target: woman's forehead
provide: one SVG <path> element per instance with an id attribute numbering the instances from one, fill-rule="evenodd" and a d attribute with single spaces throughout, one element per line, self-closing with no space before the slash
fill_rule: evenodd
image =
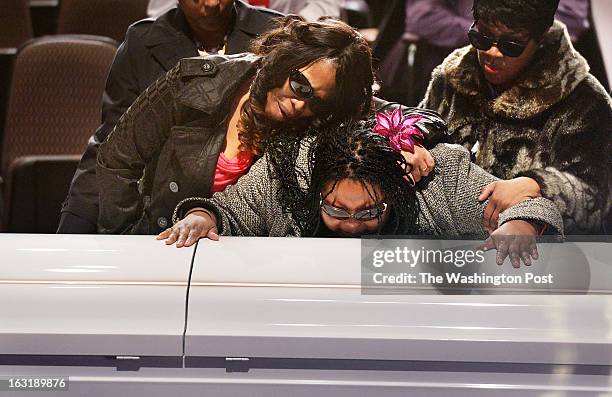
<path id="1" fill-rule="evenodd" d="M 324 184 L 321 194 L 325 197 L 329 197 L 330 200 L 343 199 L 354 201 L 357 200 L 362 200 L 371 201 L 375 198 L 381 197 L 381 192 L 379 187 L 368 182 L 349 178 L 345 178 L 336 182 L 334 181 L 329 181 Z"/>
<path id="2" fill-rule="evenodd" d="M 325 59 L 320 59 L 300 69 L 302 73 L 308 80 L 315 92 L 316 96 L 322 99 L 327 99 L 332 97 L 335 95 L 336 83 L 336 65 L 333 60 Z"/>
<path id="3" fill-rule="evenodd" d="M 530 38 L 530 34 L 527 30 L 523 29 L 515 29 L 508 26 L 499 21 L 489 21 L 479 20 L 477 24 L 477 28 L 481 33 L 485 33 L 496 37 L 497 38 L 501 37 L 512 38 L 522 40 L 527 40 Z"/>

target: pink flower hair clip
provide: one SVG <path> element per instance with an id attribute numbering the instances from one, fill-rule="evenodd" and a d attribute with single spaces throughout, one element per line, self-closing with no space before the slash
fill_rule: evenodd
<path id="1" fill-rule="evenodd" d="M 397 151 L 406 151 L 414 154 L 414 144 L 423 144 L 424 138 L 424 134 L 416 124 L 424 118 L 420 115 L 403 116 L 401 106 L 391 112 L 385 111 L 376 114 L 376 124 L 373 131 L 387 137 L 392 148 Z"/>

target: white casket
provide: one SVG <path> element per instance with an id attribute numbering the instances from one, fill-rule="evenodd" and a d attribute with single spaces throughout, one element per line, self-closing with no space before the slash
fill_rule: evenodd
<path id="1" fill-rule="evenodd" d="M 69 377 L 69 389 L 60 395 L 116 396 L 129 395 L 165 396 L 177 393 L 187 396 L 354 395 L 372 396 L 439 395 L 469 396 L 486 395 L 562 395 L 599 396 L 612 392 L 612 297 L 602 293 L 574 295 L 529 294 L 513 295 L 443 295 L 433 289 L 415 294 L 391 295 L 362 295 L 360 240 L 341 239 L 251 238 L 223 238 L 218 242 L 201 240 L 197 247 L 182 249 L 167 247 L 150 236 L 74 236 L 0 235 L 0 298 L 3 308 L 0 318 L 0 377 Z M 604 261 L 594 260 L 589 274 L 594 285 L 612 275 Z M 599 243 L 582 243 L 586 251 L 597 256 Z"/>

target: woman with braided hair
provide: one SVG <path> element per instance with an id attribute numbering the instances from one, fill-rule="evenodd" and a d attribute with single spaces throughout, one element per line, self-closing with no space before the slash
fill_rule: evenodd
<path id="1" fill-rule="evenodd" d="M 469 162 L 469 152 L 460 146 L 441 144 L 430 150 L 437 164 L 435 171 L 415 186 L 409 178 L 410 167 L 400 152 L 424 138 L 423 125 L 433 116 L 425 112 L 404 117 L 398 112 L 377 115 L 378 123 L 373 120 L 346 123 L 301 141 L 281 140 L 270 144 L 267 152 L 238 183 L 209 199 L 191 198 L 180 203 L 175 210 L 175 225 L 160 234 L 157 239 L 166 239 L 166 244 L 176 243 L 177 247 L 190 246 L 203 236 L 216 240 L 220 235 L 253 236 L 333 236 L 356 237 L 366 234 L 399 235 L 423 234 L 450 237 L 488 237 L 482 223 L 485 204 L 477 201 L 481 188 L 497 179 Z M 513 266 L 519 266 L 521 260 L 526 264 L 535 256 L 533 238 L 538 232 L 562 233 L 561 217 L 555 205 L 547 199 L 535 198 L 519 203 L 502 213 L 500 227 L 494 232 L 489 243 L 498 246 L 497 236 L 517 236 L 514 244 L 506 239 L 502 262 L 513 244 L 517 247 L 512 257 Z"/>
<path id="2" fill-rule="evenodd" d="M 356 236 L 373 233 L 386 234 L 418 234 L 418 203 L 409 173 L 410 169 L 404 157 L 389 145 L 385 136 L 371 132 L 374 121 L 331 128 L 315 139 L 308 152 L 301 146 L 287 142 L 273 142 L 270 146 L 268 159 L 271 166 L 273 178 L 279 182 L 278 199 L 283 207 L 283 211 L 292 215 L 303 236 Z M 382 207 L 375 208 L 367 217 L 362 217 L 360 222 L 355 221 L 343 222 L 333 216 L 334 208 L 325 204 L 336 202 L 337 195 L 341 201 L 350 192 L 354 192 L 356 196 L 366 196 L 374 203 L 380 203 L 383 196 L 387 205 L 393 203 L 389 210 L 381 211 Z M 310 183 L 306 184 L 307 176 L 301 175 L 295 165 L 306 151 Z"/>

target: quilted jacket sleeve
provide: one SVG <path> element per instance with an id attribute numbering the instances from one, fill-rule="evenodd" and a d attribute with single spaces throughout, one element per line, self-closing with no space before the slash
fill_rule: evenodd
<path id="1" fill-rule="evenodd" d="M 98 222 L 98 233 L 128 233 L 142 212 L 143 205 L 138 188 L 139 181 L 143 178 L 145 166 L 153 159 L 168 138 L 171 128 L 174 123 L 176 105 L 175 96 L 175 85 L 179 77 L 179 67 L 178 65 L 143 92 L 121 118 L 107 139 L 100 147 L 97 159 L 96 173 L 100 190 L 99 196 L 100 204 L 100 212 Z"/>

